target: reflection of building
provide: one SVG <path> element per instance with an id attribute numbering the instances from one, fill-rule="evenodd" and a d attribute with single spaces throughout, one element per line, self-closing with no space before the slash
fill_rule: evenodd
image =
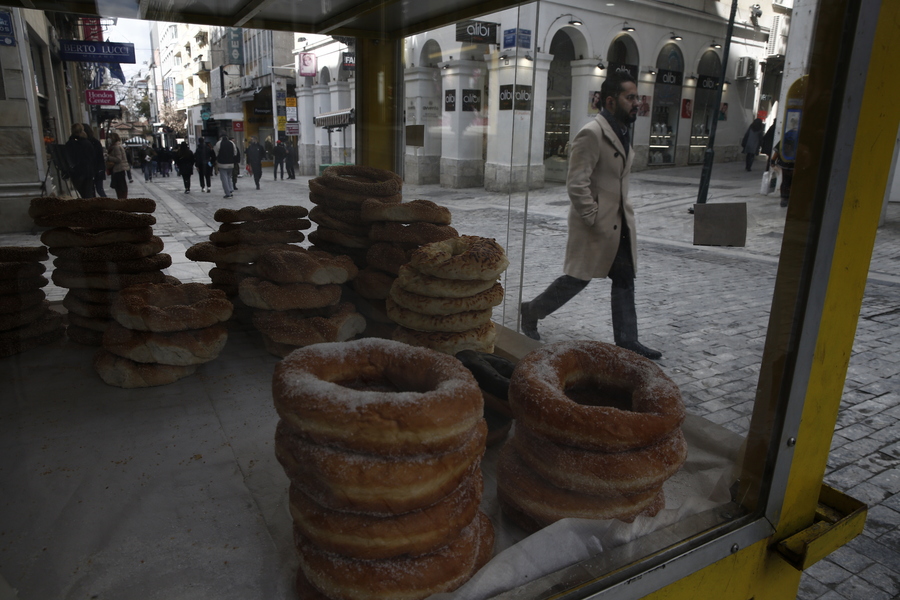
<path id="1" fill-rule="evenodd" d="M 713 8 L 699 15 L 675 6 L 651 10 L 627 4 L 614 8 L 586 2 L 561 16 L 556 5 L 531 5 L 482 17 L 477 22 L 492 32 L 488 38 L 470 38 L 459 24 L 407 38 L 405 50 L 406 97 L 404 105 L 407 125 L 424 125 L 422 145 L 406 145 L 406 177 L 418 183 L 438 182 L 447 187 L 483 186 L 495 190 L 543 186 L 543 180 L 565 180 L 567 146 L 573 135 L 598 112 L 592 100 L 607 74 L 613 69 L 631 72 L 646 103 L 632 129 L 636 169 L 659 165 L 681 165 L 701 162 L 713 121 L 717 119 L 716 160 L 732 160 L 740 155 L 739 139 L 758 112 L 769 113 L 780 89 L 780 70 L 762 65 L 782 63 L 785 13 L 770 14 L 767 21 L 776 29 L 771 40 L 765 17 L 735 24 L 726 77 L 722 79 L 722 46 L 728 21 Z M 464 111 L 462 97 L 478 93 L 485 99 L 478 111 Z M 720 87 L 729 110 L 727 119 L 719 120 L 720 107 L 716 100 Z M 683 114 L 683 100 L 689 100 L 692 110 Z"/>

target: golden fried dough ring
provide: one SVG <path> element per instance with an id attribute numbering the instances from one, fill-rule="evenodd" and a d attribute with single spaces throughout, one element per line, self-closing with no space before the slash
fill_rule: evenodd
<path id="1" fill-rule="evenodd" d="M 285 219 L 302 218 L 308 216 L 308 210 L 304 207 L 297 205 L 276 205 L 271 207 L 260 209 L 256 207 L 249 206 L 238 209 L 229 209 L 225 208 L 219 209 L 215 212 L 213 217 L 215 221 L 222 223 L 230 223 L 246 221 L 259 221 L 273 219 Z"/>
<path id="2" fill-rule="evenodd" d="M 505 514 L 527 531 L 533 531 L 547 526 L 563 518 L 606 519 L 617 519 L 629 523 L 638 515 L 654 516 L 665 504 L 662 488 L 655 488 L 633 494 L 613 494 L 609 496 L 600 496 L 575 492 L 554 486 L 530 470 L 522 461 L 511 444 L 507 444 L 501 449 L 497 468 L 498 498 Z"/>
<path id="3" fill-rule="evenodd" d="M 307 311 L 291 310 L 255 311 L 253 315 L 253 324 L 262 333 L 275 343 L 299 347 L 326 342 L 344 342 L 365 331 L 366 320 L 358 313 L 353 303 L 345 302 L 324 309 Z"/>
<path id="4" fill-rule="evenodd" d="M 449 225 L 451 221 L 451 214 L 449 209 L 427 200 L 421 199 L 395 204 L 387 204 L 374 200 L 368 199 L 362 203 L 360 212 L 362 219 L 366 221 L 388 221 L 406 223 L 424 222 L 439 225 Z"/>
<path id="5" fill-rule="evenodd" d="M 482 497 L 483 481 L 482 473 L 479 468 L 474 474 L 464 479 L 453 491 L 433 504 L 422 509 L 391 516 L 331 510 L 317 503 L 296 486 L 290 487 L 290 510 L 296 528 L 307 538 L 324 550 L 345 556 L 366 559 L 389 558 L 406 554 L 413 556 L 430 552 L 449 543 L 475 518 Z"/>
<path id="6" fill-rule="evenodd" d="M 367 198 L 384 203 L 393 204 L 402 202 L 402 195 L 398 193 L 392 195 L 378 196 L 328 186 L 326 181 L 322 177 L 310 180 L 309 184 L 310 190 L 310 200 L 316 204 L 328 206 L 340 210 L 353 210 L 358 213 L 362 204 Z"/>
<path id="7" fill-rule="evenodd" d="M 162 239 L 154 235 L 149 241 L 141 243 L 117 243 L 94 247 L 54 247 L 50 249 L 51 253 L 60 258 L 90 261 L 111 261 L 128 260 L 150 256 L 162 252 L 164 245 Z"/>
<path id="8" fill-rule="evenodd" d="M 0 262 L 39 262 L 47 260 L 49 257 L 47 247 L 43 246 L 0 246 Z"/>
<path id="9" fill-rule="evenodd" d="M 476 280 L 478 279 L 469 280 L 447 279 L 423 274 L 407 264 L 400 266 L 396 284 L 405 290 L 419 295 L 440 298 L 467 298 L 491 289 L 497 284 L 497 279 Z"/>
<path id="10" fill-rule="evenodd" d="M 655 363 L 632 352 L 607 343 L 588 341 L 573 341 L 547 344 L 525 356 L 517 365 L 510 380 L 509 393 L 510 406 L 516 419 L 540 436 L 560 444 L 607 452 L 619 452 L 641 448 L 658 443 L 675 431 L 685 418 L 685 411 L 678 388 Z M 628 410 L 611 406 L 624 396 L 630 400 Z M 574 401 L 572 397 L 585 398 L 585 403 Z"/>
<path id="11" fill-rule="evenodd" d="M 494 532 L 489 517 L 480 512 L 455 540 L 431 553 L 417 557 L 403 556 L 380 560 L 363 560 L 345 557 L 318 549 L 295 530 L 295 544 L 300 555 L 300 565 L 297 576 L 297 590 L 303 600 L 318 600 L 322 598 L 351 598 L 355 600 L 414 599 L 427 598 L 436 593 L 453 591 L 471 578 L 493 556 Z"/>
<path id="12" fill-rule="evenodd" d="M 16 294 L 24 292 L 36 290 L 45 286 L 50 282 L 43 276 L 40 275 L 32 277 L 13 279 L 0 280 L 0 295 Z"/>
<path id="13" fill-rule="evenodd" d="M 340 189 L 373 197 L 382 197 L 396 195 L 401 192 L 403 181 L 399 175 L 389 171 L 373 167 L 357 165 L 337 165 L 326 168 L 319 179 L 326 187 Z"/>
<path id="14" fill-rule="evenodd" d="M 602 452 L 582 449 L 552 442 L 532 432 L 520 422 L 511 441 L 521 461 L 538 475 L 557 487 L 577 492 L 602 496 L 637 493 L 652 489 L 659 489 L 665 481 L 677 472 L 687 457 L 687 444 L 681 430 L 677 430 L 658 443 L 644 448 L 621 452 Z"/>
<path id="15" fill-rule="evenodd" d="M 54 329 L 31 337 L 0 340 L 0 358 L 3 358 L 27 351 L 38 346 L 52 343 L 65 338 L 66 329 L 60 325 Z"/>
<path id="16" fill-rule="evenodd" d="M 424 332 L 413 330 L 400 326 L 396 327 L 392 333 L 392 339 L 411 345 L 429 348 L 446 354 L 453 355 L 464 350 L 471 350 L 488 353 L 492 353 L 494 349 L 494 344 L 496 337 L 496 329 L 493 322 L 489 321 L 480 327 L 460 332 Z"/>
<path id="17" fill-rule="evenodd" d="M 0 295 L 0 314 L 16 313 L 40 304 L 46 297 L 45 293 L 41 288 L 14 294 Z"/>
<path id="18" fill-rule="evenodd" d="M 270 218 L 256 221 L 234 222 L 222 223 L 219 227 L 218 231 L 222 232 L 243 231 L 259 232 L 264 231 L 273 231 L 304 230 L 311 227 L 311 223 L 309 219 L 303 218 Z"/>
<path id="19" fill-rule="evenodd" d="M 111 318 L 106 318 L 86 317 L 70 311 L 67 316 L 70 329 L 73 325 L 84 329 L 91 330 L 102 333 L 113 324 L 117 322 Z M 93 345 L 101 345 L 98 337 L 98 343 Z"/>
<path id="20" fill-rule="evenodd" d="M 349 257 L 316 250 L 299 249 L 288 251 L 281 249 L 268 250 L 260 256 L 256 263 L 256 270 L 259 277 L 278 283 L 308 283 L 318 285 L 345 283 L 358 275 L 358 269 Z"/>
<path id="21" fill-rule="evenodd" d="M 459 236 L 458 231 L 452 227 L 445 225 L 435 225 L 430 223 L 420 222 L 405 224 L 394 222 L 372 222 L 369 237 L 373 240 L 378 241 L 408 243 L 420 245 L 451 239 Z"/>
<path id="22" fill-rule="evenodd" d="M 76 259 L 56 258 L 53 263 L 56 268 L 75 273 L 106 273 L 111 274 L 138 273 L 161 270 L 172 266 L 172 259 L 170 255 L 165 253 L 159 253 L 145 257 L 118 261 L 89 261 Z"/>
<path id="23" fill-rule="evenodd" d="M 383 300 L 389 296 L 391 288 L 395 279 L 394 275 L 373 267 L 367 267 L 359 272 L 353 283 L 353 289 L 361 296 L 366 299 Z"/>
<path id="24" fill-rule="evenodd" d="M 165 274 L 160 271 L 151 271 L 140 273 L 88 273 L 73 271 L 68 271 L 57 268 L 53 272 L 51 277 L 56 286 L 68 288 L 89 288 L 113 290 L 122 289 L 134 285 L 160 283 L 165 282 Z"/>
<path id="25" fill-rule="evenodd" d="M 0 313 L 0 331 L 5 331 L 24 326 L 37 320 L 43 316 L 50 306 L 48 301 L 44 300 L 38 304 L 17 312 L 5 313 Z"/>
<path id="26" fill-rule="evenodd" d="M 70 314 L 74 313 L 85 317 L 107 319 L 111 319 L 111 303 L 98 303 L 85 301 L 70 292 L 64 297 L 62 304 L 68 310 Z"/>
<path id="27" fill-rule="evenodd" d="M 216 359 L 227 342 L 227 327 L 221 323 L 205 328 L 164 333 L 130 330 L 113 321 L 105 331 L 102 342 L 103 347 L 110 352 L 138 363 L 152 363 L 166 365 L 198 365 Z"/>
<path id="28" fill-rule="evenodd" d="M 210 289 L 208 285 L 197 283 L 187 283 L 182 285 L 160 284 L 149 284 L 134 286 L 122 290 L 111 306 L 112 316 L 124 327 L 139 331 L 170 332 L 204 328 L 229 320 L 234 308 L 221 291 Z"/>
<path id="29" fill-rule="evenodd" d="M 250 277 L 241 281 L 239 285 L 239 295 L 242 301 L 248 306 L 261 309 L 279 311 L 297 309 L 319 308 L 335 304 L 340 300 L 341 292 L 340 286 L 336 284 L 328 284 L 319 286 L 305 283 L 292 283 L 280 284 L 258 278 Z"/>
<path id="30" fill-rule="evenodd" d="M 240 244 L 225 246 L 217 245 L 210 242 L 200 242 L 187 249 L 185 255 L 189 260 L 201 262 L 230 263 L 253 263 L 265 252 L 272 248 L 284 248 L 291 247 L 287 244 L 262 244 L 258 245 Z"/>
<path id="31" fill-rule="evenodd" d="M 509 263 L 504 250 L 495 240 L 473 236 L 461 236 L 443 241 L 431 243 L 415 251 L 410 258 L 409 264 L 420 272 L 429 275 L 448 279 L 479 280 L 495 279 L 501 275 Z"/>
<path id="32" fill-rule="evenodd" d="M 470 371 L 454 358 L 440 353 L 387 340 L 370 338 L 335 344 L 318 344 L 297 350 L 276 366 L 273 381 L 273 395 L 277 412 L 294 430 L 318 443 L 340 446 L 354 451 L 398 455 L 408 455 L 444 451 L 459 446 L 468 436 L 471 429 L 482 420 L 483 400 L 480 390 Z"/>
<path id="33" fill-rule="evenodd" d="M 134 198 L 122 199 L 101 197 L 85 198 L 37 197 L 31 200 L 28 213 L 32 218 L 47 217 L 91 210 L 110 210 L 141 213 L 154 213 L 156 208 L 156 202 L 148 198 Z"/>
<path id="34" fill-rule="evenodd" d="M 498 282 L 486 291 L 464 298 L 440 298 L 420 295 L 405 290 L 399 285 L 395 283 L 390 290 L 390 298 L 394 300 L 398 306 L 424 315 L 448 315 L 470 311 L 488 310 L 502 303 L 504 295 L 503 287 Z"/>
<path id="35" fill-rule="evenodd" d="M 275 442 L 276 456 L 292 483 L 321 505 L 332 509 L 381 514 L 400 514 L 429 506 L 449 494 L 478 468 L 484 452 L 487 430 L 486 422 L 482 419 L 477 425 L 469 430 L 460 445 L 445 451 L 409 456 L 387 456 L 379 454 L 364 454 L 312 442 L 292 433 L 291 427 L 282 421 L 276 431 Z"/>
<path id="36" fill-rule="evenodd" d="M 213 267 L 208 273 L 212 283 L 218 285 L 235 286 L 235 291 L 241 280 L 255 276 L 240 271 L 230 270 L 218 267 Z"/>
<path id="37" fill-rule="evenodd" d="M 156 218 L 151 214 L 127 212 L 119 210 L 89 210 L 81 212 L 75 212 L 34 218 L 35 225 L 46 227 L 81 227 L 97 229 L 113 229 L 140 228 L 156 224 Z"/>
<path id="38" fill-rule="evenodd" d="M 328 228 L 352 235 L 362 237 L 368 237 L 370 228 L 369 224 L 363 225 L 355 225 L 340 220 L 327 213 L 323 207 L 319 206 L 315 206 L 310 212 L 310 219 L 318 224 L 319 226 Z"/>
<path id="39" fill-rule="evenodd" d="M 390 297 L 385 300 L 385 307 L 388 317 L 400 325 L 417 331 L 434 332 L 461 332 L 478 328 L 491 320 L 492 314 L 492 309 L 465 311 L 447 315 L 428 315 L 402 308 Z"/>
<path id="40" fill-rule="evenodd" d="M 209 237 L 210 242 L 221 246 L 242 244 L 255 245 L 268 245 L 280 243 L 299 243 L 305 241 L 305 235 L 299 231 L 281 231 L 265 230 L 263 231 L 232 231 L 224 232 L 220 231 L 212 232 Z"/>
<path id="41" fill-rule="evenodd" d="M 34 261 L 14 261 L 12 262 L 0 262 L 0 281 L 33 277 L 42 275 L 46 270 L 45 265 L 40 262 Z"/>
<path id="42" fill-rule="evenodd" d="M 111 304 L 118 295 L 118 290 L 95 289 L 89 288 L 69 288 L 67 294 L 77 298 L 85 302 L 100 304 Z"/>
<path id="43" fill-rule="evenodd" d="M 355 226 L 364 226 L 368 228 L 369 222 L 362 220 L 359 209 L 349 209 L 343 210 L 331 207 L 326 201 L 325 203 L 319 202 L 315 202 L 317 208 L 323 213 L 341 222 Z"/>
<path id="44" fill-rule="evenodd" d="M 181 366 L 146 363 L 140 363 L 116 355 L 104 349 L 100 349 L 94 357 L 94 366 L 103 381 L 109 385 L 128 389 L 164 385 L 168 384 L 195 373 L 198 365 L 189 365 Z"/>
<path id="45" fill-rule="evenodd" d="M 102 340 L 103 332 L 97 329 L 83 327 L 70 322 L 65 331 L 67 338 L 72 341 L 82 345 L 98 347 L 102 346 Z"/>
<path id="46" fill-rule="evenodd" d="M 35 337 L 43 335 L 62 327 L 63 323 L 63 318 L 61 314 L 51 310 L 48 310 L 38 319 L 14 329 L 0 331 L 0 341 L 7 342 Z"/>
<path id="47" fill-rule="evenodd" d="M 41 241 L 49 247 L 91 247 L 102 246 L 115 243 L 139 243 L 148 241 L 154 236 L 152 227 L 147 226 L 124 229 L 102 229 L 98 230 L 84 228 L 58 227 L 45 231 L 41 236 Z"/>
<path id="48" fill-rule="evenodd" d="M 366 260 L 371 266 L 394 275 L 398 274 L 402 265 L 408 263 L 413 252 L 417 249 L 417 245 L 382 242 L 378 242 L 371 245 L 366 254 Z"/>
<path id="49" fill-rule="evenodd" d="M 364 250 L 369 248 L 374 242 L 367 237 L 351 235 L 337 230 L 319 226 L 317 229 L 309 234 L 309 240 L 314 244 L 319 244 L 323 242 L 337 245 L 349 248 Z"/>

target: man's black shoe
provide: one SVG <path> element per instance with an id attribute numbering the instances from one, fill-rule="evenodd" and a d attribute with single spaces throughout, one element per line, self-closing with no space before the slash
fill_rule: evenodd
<path id="1" fill-rule="evenodd" d="M 626 343 L 617 344 L 621 347 L 634 352 L 646 358 L 653 360 L 657 360 L 662 357 L 662 353 L 659 351 L 651 349 L 638 342 L 630 342 Z"/>
<path id="2" fill-rule="evenodd" d="M 521 332 L 528 337 L 535 340 L 540 340 L 540 335 L 537 329 L 537 321 L 539 320 L 530 313 L 530 306 L 528 302 L 522 302 L 520 305 L 520 316 Z"/>

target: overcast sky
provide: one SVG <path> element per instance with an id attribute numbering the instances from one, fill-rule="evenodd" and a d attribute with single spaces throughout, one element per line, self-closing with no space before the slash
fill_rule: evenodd
<path id="1" fill-rule="evenodd" d="M 150 22 L 146 21 L 119 18 L 116 24 L 112 26 L 104 33 L 106 41 L 113 42 L 134 44 L 136 57 L 136 64 L 122 63 L 122 69 L 128 79 L 139 71 L 145 74 L 152 57 L 150 38 Z M 147 64 L 143 64 L 146 60 Z"/>

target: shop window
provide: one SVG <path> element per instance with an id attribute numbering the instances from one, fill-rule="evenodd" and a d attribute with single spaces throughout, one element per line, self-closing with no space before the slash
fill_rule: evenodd
<path id="1" fill-rule="evenodd" d="M 676 44 L 670 43 L 665 45 L 659 54 L 656 65 L 656 82 L 654 88 L 649 149 L 649 161 L 651 165 L 675 163 L 676 145 L 682 90 L 684 63 L 681 51 Z"/>
<path id="2" fill-rule="evenodd" d="M 721 62 L 717 53 L 711 49 L 704 53 L 699 62 L 697 69 L 696 88 L 693 102 L 690 138 L 689 162 L 695 164 L 703 162 L 710 131 L 714 120 L 718 118 L 719 110 L 717 103 L 717 92 L 720 84 L 721 68 Z"/>

